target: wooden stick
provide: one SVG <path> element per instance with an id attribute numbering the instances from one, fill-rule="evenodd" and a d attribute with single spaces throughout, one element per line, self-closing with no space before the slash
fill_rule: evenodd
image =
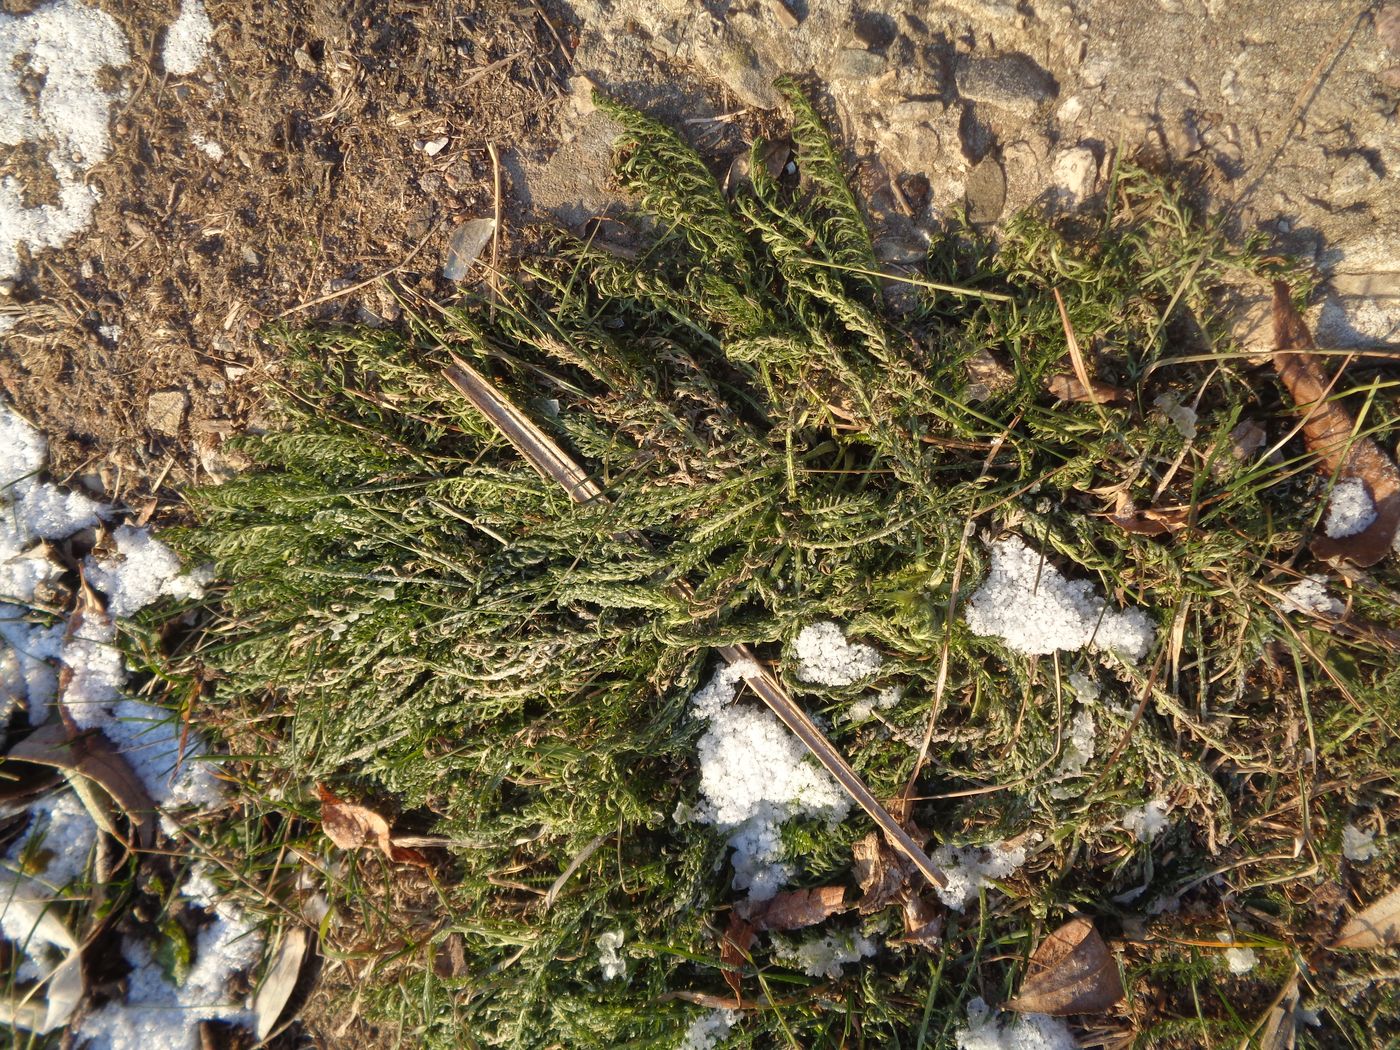
<path id="1" fill-rule="evenodd" d="M 718 652 L 730 664 L 754 668 L 743 675 L 747 684 L 790 730 L 932 884 L 946 887 L 946 878 L 899 823 L 888 812 L 772 672 L 761 663 L 748 645 L 719 646 Z M 558 484 L 580 505 L 605 498 L 604 493 L 563 450 L 474 368 L 449 350 L 454 364 L 444 369 L 444 376 L 500 432 L 541 476 Z M 672 585 L 676 593 L 688 599 L 693 592 L 682 582 Z"/>

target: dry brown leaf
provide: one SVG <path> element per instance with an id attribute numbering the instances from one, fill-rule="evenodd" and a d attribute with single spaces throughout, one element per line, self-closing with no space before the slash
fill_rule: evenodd
<path id="1" fill-rule="evenodd" d="M 1011 1010 L 1059 1015 L 1103 1012 L 1124 998 L 1124 991 L 1117 966 L 1105 943 L 1089 919 L 1077 916 L 1050 934 L 1033 953 L 1019 995 L 1008 1002 L 1006 1008 Z"/>
<path id="2" fill-rule="evenodd" d="M 433 969 L 437 976 L 445 978 L 457 978 L 467 975 L 468 969 L 465 953 L 465 941 L 463 935 L 453 932 L 438 947 L 434 955 Z"/>
<path id="3" fill-rule="evenodd" d="M 940 943 L 944 925 L 945 911 L 934 901 L 922 895 L 912 895 L 903 902 L 902 913 L 905 931 L 901 942 L 931 949 Z"/>
<path id="4" fill-rule="evenodd" d="M 1045 389 L 1059 400 L 1069 402 L 1083 402 L 1105 404 L 1121 404 L 1131 402 L 1133 393 L 1125 389 L 1099 380 L 1089 379 L 1087 388 L 1082 380 L 1072 374 L 1060 373 L 1048 378 L 1045 382 Z"/>
<path id="5" fill-rule="evenodd" d="M 379 848 L 391 861 L 411 864 L 421 867 L 430 867 L 429 861 L 420 851 L 395 844 L 387 820 L 371 809 L 339 799 L 327 787 L 318 784 L 317 788 L 322 806 L 322 829 L 335 845 L 345 850 L 353 850 L 368 846 Z"/>
<path id="6" fill-rule="evenodd" d="M 149 848 L 154 838 L 154 804 L 127 762 L 99 730 L 93 730 L 80 733 L 70 739 L 67 728 L 62 722 L 50 722 L 38 728 L 8 752 L 8 759 L 35 763 L 59 769 L 69 781 L 91 812 L 95 807 L 87 784 L 96 784 L 120 807 L 132 824 L 139 847 Z M 94 819 L 103 822 L 100 814 L 93 812 Z"/>
<path id="7" fill-rule="evenodd" d="M 1373 949 L 1392 946 L 1400 942 L 1400 887 L 1397 887 L 1349 919 L 1332 945 L 1333 948 Z"/>
<path id="8" fill-rule="evenodd" d="M 746 909 L 743 917 L 758 930 L 793 930 L 817 924 L 834 914 L 845 909 L 845 889 L 841 886 L 827 886 L 815 888 L 781 892 L 768 901 Z"/>
<path id="9" fill-rule="evenodd" d="M 878 832 L 872 832 L 853 845 L 853 872 L 863 894 L 857 905 L 861 915 L 872 914 L 901 899 L 907 890 L 913 869 L 902 856 L 891 849 Z"/>
<path id="10" fill-rule="evenodd" d="M 724 979 L 738 1000 L 742 1000 L 741 982 L 742 978 L 741 968 L 748 962 L 750 949 L 757 932 L 755 928 L 741 917 L 737 911 L 733 911 L 722 938 L 721 951 L 721 961 L 725 964 Z"/>
<path id="11" fill-rule="evenodd" d="M 1363 482 L 1375 507 L 1376 519 L 1363 531 L 1343 538 L 1317 537 L 1310 546 L 1318 558 L 1343 558 L 1363 566 L 1373 565 L 1389 554 L 1400 520 L 1400 470 L 1372 439 L 1363 437 L 1351 442 L 1356 429 L 1352 415 L 1337 402 L 1328 400 L 1331 385 L 1317 356 L 1309 352 L 1315 347 L 1310 332 L 1292 302 L 1285 282 L 1274 282 L 1273 314 L 1276 351 L 1272 357 L 1278 374 L 1304 418 L 1303 435 L 1307 448 L 1320 457 L 1320 465 L 1328 475 L 1342 479 L 1357 478 Z"/>
<path id="12" fill-rule="evenodd" d="M 257 1039 L 264 1040 L 272 1033 L 284 1013 L 296 987 L 311 944 L 311 932 L 297 925 L 286 931 L 263 981 L 256 994 L 253 1005 Z"/>
<path id="13" fill-rule="evenodd" d="M 1108 518 L 1129 533 L 1151 536 L 1167 535 L 1188 527 L 1190 516 L 1190 509 L 1177 507 L 1167 508 L 1150 507 L 1138 510 L 1126 492 L 1119 489 L 1114 512 Z"/>

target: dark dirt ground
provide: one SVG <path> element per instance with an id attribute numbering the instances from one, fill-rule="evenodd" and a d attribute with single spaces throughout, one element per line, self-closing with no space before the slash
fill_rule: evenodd
<path id="1" fill-rule="evenodd" d="M 457 291 L 439 275 L 446 242 L 459 220 L 493 213 L 494 179 L 487 143 L 548 145 L 548 113 L 567 65 L 566 40 L 539 7 L 492 0 L 467 5 L 441 0 L 300 0 L 291 4 L 214 0 L 206 6 L 217 31 L 206 63 L 191 77 L 168 77 L 159 68 L 163 32 L 178 12 L 178 2 L 101 2 L 132 41 L 133 61 L 124 74 L 130 99 L 114 113 L 114 154 L 90 174 L 102 195 L 93 226 L 66 247 L 33 260 L 9 298 L 18 320 L 0 357 L 0 392 L 51 437 L 51 468 L 58 477 L 89 475 L 108 495 L 135 505 L 157 491 L 215 479 L 238 464 L 222 443 L 257 421 L 257 388 L 274 363 L 258 330 L 279 320 L 395 320 L 397 306 L 373 278 L 394 267 L 399 284 L 441 300 Z M 201 134 L 225 151 L 218 161 L 195 146 L 191 134 Z M 504 221 L 500 251 L 511 252 L 520 226 Z M 430 158 L 420 144 L 444 135 L 449 144 Z M 122 332 L 115 341 L 98 330 L 115 324 Z"/>

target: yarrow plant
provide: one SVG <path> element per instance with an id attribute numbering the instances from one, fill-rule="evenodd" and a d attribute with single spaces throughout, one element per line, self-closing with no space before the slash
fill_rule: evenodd
<path id="1" fill-rule="evenodd" d="M 288 354 L 277 427 L 243 443 L 258 469 L 191 498 L 200 522 L 184 536 L 191 556 L 217 560 L 223 612 L 199 653 L 229 710 L 256 708 L 281 720 L 260 761 L 293 800 L 321 781 L 395 807 L 446 842 L 425 923 L 397 926 L 402 966 L 359 995 L 380 1017 L 410 1017 L 417 1043 L 453 1047 L 467 1029 L 492 1045 L 852 1045 L 973 1046 L 1071 1045 L 1060 1022 L 965 1022 L 974 990 L 1009 988 L 1029 947 L 1073 908 L 1093 911 L 1108 934 L 1145 917 L 1134 900 L 1183 900 L 1207 929 L 1226 899 L 1207 869 L 1278 892 L 1290 863 L 1270 839 L 1283 792 L 1306 756 L 1275 715 L 1305 693 L 1312 725 L 1348 732 L 1329 783 L 1396 746 L 1354 708 L 1400 694 L 1400 673 L 1374 631 L 1338 637 L 1347 675 L 1313 661 L 1328 627 L 1278 596 L 1305 576 L 1294 563 L 1324 490 L 1274 391 L 1247 373 L 1215 313 L 1223 283 L 1283 268 L 1196 215 L 1159 179 L 1122 163 L 1086 237 L 1024 216 L 994 245 L 955 223 L 919 272 L 884 279 L 837 149 L 797 85 L 786 81 L 795 164 L 767 167 L 772 151 L 755 142 L 747 181 L 726 191 L 681 136 L 630 108 L 600 100 L 619 127 L 617 175 L 646 218 L 633 251 L 563 238 L 490 303 L 411 304 L 406 331 L 316 328 L 275 333 Z M 852 881 L 852 846 L 871 825 L 714 652 L 743 642 L 773 669 L 881 799 L 895 799 L 948 867 L 942 938 L 901 939 L 898 908 L 831 914 L 814 930 L 756 936 L 739 961 L 721 943 L 727 913 L 789 889 Z M 1182 958 L 1133 942 L 1130 980 L 1165 982 L 1155 1012 L 1111 1019 L 1120 1029 L 1243 1038 L 1248 1020 L 1191 992 L 1195 977 L 1219 974 L 1219 952 Z M 531 470 L 511 443 L 442 378 L 451 353 L 468 362 L 577 463 L 603 494 L 581 503 Z M 1131 393 L 1109 405 L 1056 399 L 1071 371 L 1066 330 L 1077 332 L 1099 380 Z M 1237 454 L 1230 437 L 1246 412 L 1277 428 L 1289 458 Z M 445 980 L 428 964 L 448 936 L 465 941 L 465 971 Z M 1380 583 L 1355 584 L 1360 615 L 1394 621 Z M 1122 506 L 1170 510 L 1172 529 L 1125 528 Z M 1340 797 L 1308 795 L 1314 822 L 1340 828 L 1347 816 Z M 1190 428 L 1156 404 L 1193 405 Z M 1268 906 L 1289 917 L 1297 905 L 1280 892 Z M 1157 853 L 1168 820 L 1173 852 Z"/>

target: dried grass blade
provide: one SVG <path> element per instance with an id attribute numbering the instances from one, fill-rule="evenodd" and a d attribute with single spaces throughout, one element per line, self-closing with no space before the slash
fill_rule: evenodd
<path id="1" fill-rule="evenodd" d="M 751 664 L 759 669 L 745 676 L 748 685 L 814 756 L 931 883 L 943 887 L 946 879 L 912 838 L 888 812 L 800 706 L 793 700 L 779 680 L 759 662 L 751 649 L 743 645 L 720 647 L 718 652 L 729 664 Z M 585 472 L 545 433 L 467 362 L 452 354 L 453 364 L 443 370 L 444 377 L 490 421 L 538 473 L 562 486 L 574 502 L 587 503 L 603 497 L 603 492 Z M 688 588 L 681 584 L 676 587 L 678 593 L 688 594 Z"/>

